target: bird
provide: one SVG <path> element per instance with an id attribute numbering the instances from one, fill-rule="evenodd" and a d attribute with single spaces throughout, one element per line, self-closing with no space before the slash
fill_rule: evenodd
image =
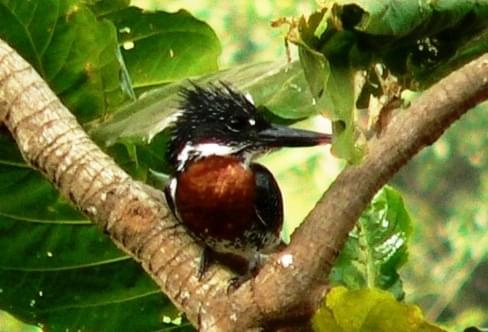
<path id="1" fill-rule="evenodd" d="M 175 217 L 204 248 L 198 274 L 201 280 L 210 262 L 216 260 L 228 267 L 242 277 L 232 281 L 238 284 L 256 274 L 264 257 L 283 245 L 280 235 L 283 223 L 283 201 L 281 191 L 272 173 L 265 166 L 253 161 L 258 155 L 283 147 L 305 147 L 331 143 L 332 135 L 273 124 L 264 117 L 260 108 L 256 107 L 250 95 L 242 93 L 224 82 L 210 83 L 205 86 L 191 82 L 191 86 L 181 88 L 178 94 L 180 98 L 177 115 L 169 127 L 169 139 L 166 156 L 171 168 L 169 180 L 164 191 L 169 206 Z"/>

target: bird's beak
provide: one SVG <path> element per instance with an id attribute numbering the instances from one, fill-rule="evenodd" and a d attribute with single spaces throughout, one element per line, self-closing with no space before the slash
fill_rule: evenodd
<path id="1" fill-rule="evenodd" d="M 277 125 L 272 125 L 270 128 L 260 131 L 257 136 L 257 140 L 262 144 L 269 147 L 301 147 L 312 146 L 331 143 L 333 137 L 329 134 L 320 133 L 312 131 L 298 129 Z"/>

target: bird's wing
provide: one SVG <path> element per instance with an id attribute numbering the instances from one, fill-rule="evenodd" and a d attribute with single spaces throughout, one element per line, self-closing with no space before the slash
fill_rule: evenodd
<path id="1" fill-rule="evenodd" d="M 257 216 L 267 230 L 280 231 L 283 221 L 283 205 L 281 192 L 275 179 L 269 170 L 260 164 L 252 163 L 250 166 L 255 175 L 256 188 L 255 209 Z"/>

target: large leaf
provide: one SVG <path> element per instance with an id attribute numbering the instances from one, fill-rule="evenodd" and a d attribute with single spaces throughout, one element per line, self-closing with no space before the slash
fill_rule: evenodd
<path id="1" fill-rule="evenodd" d="M 335 10 L 350 11 L 356 10 L 356 18 L 357 22 L 354 26 L 355 29 L 377 35 L 391 35 L 400 37 L 406 35 L 423 22 L 432 12 L 432 8 L 426 2 L 420 1 L 390 1 L 368 0 L 347 0 L 327 1 L 323 1 L 324 6 L 334 6 L 339 8 Z"/>
<path id="2" fill-rule="evenodd" d="M 456 25 L 465 15 L 471 11 L 481 12 L 482 7 L 487 5 L 482 2 L 476 1 L 468 1 L 444 0 L 432 2 L 428 1 L 360 0 L 323 0 L 319 2 L 326 7 L 331 7 L 344 18 L 351 19 L 354 15 L 354 20 L 349 22 L 354 29 L 375 35 L 388 35 L 398 37 L 406 36 L 413 31 L 419 28 L 424 29 L 428 28 L 433 32 Z M 429 22 L 428 27 L 422 26 Z"/>
<path id="3" fill-rule="evenodd" d="M 98 20 L 91 10 L 80 1 L 56 0 L 30 2 L 2 0 L 0 4 L 0 37 L 5 40 L 30 62 L 77 117 L 82 122 L 101 116 L 128 100 L 129 96 L 122 87 L 129 82 L 121 82 L 119 76 L 124 67 L 117 54 L 118 50 L 116 30 L 112 23 L 106 20 Z"/>
<path id="4" fill-rule="evenodd" d="M 63 331 L 67 329 L 95 331 L 119 331 L 127 329 L 133 331 L 142 331 L 155 330 L 164 327 L 162 320 L 163 315 L 175 315 L 171 304 L 142 272 L 140 267 L 133 260 L 102 264 L 94 263 L 93 266 L 49 270 L 48 268 L 31 271 L 24 271 L 16 269 L 8 270 L 2 269 L 1 273 L 2 279 L 1 283 L 2 293 L 0 305 L 4 309 L 27 321 L 44 326 L 50 331 Z M 136 315 L 127 313 L 141 313 Z"/>
<path id="5" fill-rule="evenodd" d="M 444 330 L 427 322 L 424 317 L 419 307 L 398 302 L 387 292 L 377 289 L 348 290 L 343 287 L 336 287 L 329 292 L 323 305 L 314 317 L 313 324 L 315 331 L 320 332 L 383 332 L 391 331 L 404 332 L 442 332 Z"/>
<path id="6" fill-rule="evenodd" d="M 164 172 L 168 170 L 164 153 L 168 139 L 167 134 L 164 130 L 174 118 L 178 111 L 179 99 L 178 92 L 181 87 L 190 85 L 188 81 L 170 84 L 145 94 L 136 102 L 125 107 L 103 122 L 94 122 L 89 124 L 88 128 L 91 136 L 100 144 L 110 148 L 111 154 L 116 157 L 118 164 L 123 166 L 133 175 L 142 180 L 147 180 L 149 169 Z M 324 105 L 314 102 L 314 98 L 308 90 L 303 71 L 298 63 L 287 64 L 267 62 L 240 66 L 202 77 L 193 81 L 198 84 L 222 81 L 250 94 L 257 105 L 262 106 L 274 115 L 285 121 L 293 121 L 316 114 Z"/>
<path id="7" fill-rule="evenodd" d="M 41 328 L 37 326 L 26 324 L 4 311 L 0 310 L 0 332 L 42 332 Z"/>
<path id="8" fill-rule="evenodd" d="M 295 120 L 316 114 L 322 105 L 317 105 L 307 87 L 303 72 L 298 63 L 287 64 L 280 62 L 269 62 L 239 66 L 193 80 L 198 84 L 205 84 L 209 82 L 226 82 L 243 91 L 250 93 L 256 105 L 264 106 L 273 113 L 282 118 Z M 103 122 L 95 122 L 89 125 L 90 134 L 100 143 L 107 146 L 122 142 L 147 143 L 168 126 L 177 110 L 179 101 L 178 91 L 183 86 L 188 86 L 190 82 L 177 82 L 152 91 L 143 95 L 138 101 L 125 107 Z"/>
<path id="9" fill-rule="evenodd" d="M 377 194 L 368 208 L 362 215 L 355 229 L 351 232 L 347 241 L 337 260 L 330 277 L 332 283 L 344 285 L 351 289 L 358 289 L 366 287 L 376 287 L 391 291 L 398 298 L 403 298 L 403 291 L 401 281 L 397 270 L 407 261 L 407 244 L 411 229 L 411 223 L 408 213 L 405 208 L 400 194 L 390 187 L 386 186 Z"/>
<path id="10" fill-rule="evenodd" d="M 220 44 L 214 32 L 205 24 L 184 11 L 176 13 L 156 12 L 146 12 L 134 7 L 128 7 L 128 1 L 112 1 L 52 0 L 36 2 L 34 6 L 28 2 L 17 0 L 0 0 L 0 37 L 8 42 L 24 56 L 39 72 L 81 122 L 103 117 L 109 112 L 133 98 L 132 83 L 137 87 L 147 87 L 217 70 L 217 59 L 220 53 Z M 118 48 L 122 45 L 122 55 Z"/>
<path id="11" fill-rule="evenodd" d="M 217 70 L 217 59 L 221 51 L 220 43 L 212 29 L 203 22 L 196 19 L 183 9 L 174 14 L 160 11 L 153 12 L 143 11 L 138 8 L 130 7 L 105 16 L 115 23 L 118 29 L 119 42 L 122 46 L 124 56 L 134 87 L 150 87 Z"/>
<path id="12" fill-rule="evenodd" d="M 81 330 L 132 330 L 139 331 L 172 329 L 181 319 L 174 320 L 175 310 L 141 268 L 115 247 L 108 238 L 77 211 L 37 172 L 24 163 L 10 135 L 2 128 L 0 132 L 0 263 L 0 307 L 25 321 L 39 324 L 50 331 Z M 118 13 L 129 5 L 126 0 L 104 1 L 50 0 L 34 2 L 0 0 L 0 37 L 6 40 L 30 61 L 81 122 L 104 118 L 112 111 L 132 98 L 130 79 L 120 52 L 116 26 L 107 17 Z M 214 51 L 207 59 L 211 65 L 203 64 L 193 67 L 199 73 L 215 69 L 216 55 Z M 209 27 L 184 13 L 178 13 L 188 22 L 199 22 L 191 33 L 196 34 L 199 28 L 209 33 Z M 203 51 L 199 53 L 185 52 L 185 61 L 191 58 L 198 62 Z M 154 64 L 165 66 L 161 59 L 140 53 L 141 57 L 151 58 Z M 150 15 L 140 14 L 138 20 L 142 24 Z M 185 33 L 181 37 L 185 41 Z"/>
<path id="13" fill-rule="evenodd" d="M 45 181 L 39 173 L 24 164 L 13 142 L 5 132 L 0 132 L 0 253 L 0 307 L 25 321 L 45 326 L 50 331 L 64 331 L 68 329 L 115 331 L 128 329 L 138 331 L 164 329 L 163 316 L 171 317 L 176 315 L 174 308 L 145 273 L 140 266 L 117 249 L 105 235 L 69 205 L 50 184 Z M 138 315 L 128 315 L 127 312 L 138 312 Z"/>

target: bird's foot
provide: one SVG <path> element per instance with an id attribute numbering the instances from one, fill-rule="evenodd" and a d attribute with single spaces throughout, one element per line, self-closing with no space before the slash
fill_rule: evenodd
<path id="1" fill-rule="evenodd" d="M 260 269 L 262 256 L 258 252 L 253 258 L 248 261 L 248 266 L 246 274 L 240 275 L 230 279 L 227 289 L 227 293 L 229 294 L 233 292 L 239 288 L 243 284 L 257 275 Z"/>
<path id="2" fill-rule="evenodd" d="M 227 294 L 229 294 L 235 291 L 244 283 L 249 280 L 254 276 L 250 274 L 245 274 L 247 275 L 237 276 L 230 279 L 227 288 Z"/>
<path id="3" fill-rule="evenodd" d="M 201 282 L 210 264 L 211 258 L 211 250 L 206 246 L 204 246 L 200 259 L 200 262 L 198 272 L 198 280 Z"/>

